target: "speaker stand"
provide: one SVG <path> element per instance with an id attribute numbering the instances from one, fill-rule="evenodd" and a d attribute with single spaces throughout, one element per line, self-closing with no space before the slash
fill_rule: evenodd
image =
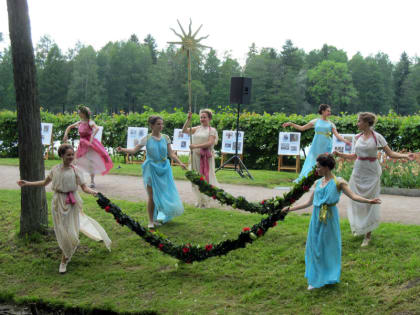
<path id="1" fill-rule="evenodd" d="M 254 179 L 240 158 L 238 154 L 238 149 L 239 127 L 240 105 L 238 102 L 237 107 L 237 114 L 236 133 L 236 137 L 235 154 L 229 159 L 220 166 L 215 172 L 219 171 L 221 169 L 225 169 L 225 165 L 229 164 L 233 162 L 234 166 L 233 170 L 235 171 L 243 178 L 247 175 L 250 179 L 254 180 Z M 242 144 L 244 140 L 245 139 L 242 139 Z"/>

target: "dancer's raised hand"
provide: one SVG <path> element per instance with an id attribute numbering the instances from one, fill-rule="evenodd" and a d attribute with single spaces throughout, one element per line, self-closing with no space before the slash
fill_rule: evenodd
<path id="1" fill-rule="evenodd" d="M 381 204 L 382 203 L 381 199 L 377 198 L 373 198 L 375 199 L 372 199 L 368 202 L 371 204 Z"/>
<path id="2" fill-rule="evenodd" d="M 21 187 L 27 186 L 28 182 L 24 180 L 20 180 L 16 182 L 18 183 L 17 184 Z"/>
<path id="3" fill-rule="evenodd" d="M 290 122 L 285 122 L 287 123 L 283 123 L 282 126 L 283 128 L 291 126 L 293 124 Z"/>
<path id="4" fill-rule="evenodd" d="M 412 161 L 416 159 L 416 154 L 414 153 L 408 153 L 408 158 L 411 162 Z"/>

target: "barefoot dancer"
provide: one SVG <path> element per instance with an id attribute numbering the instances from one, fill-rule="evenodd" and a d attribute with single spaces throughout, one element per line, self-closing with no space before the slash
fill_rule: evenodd
<path id="1" fill-rule="evenodd" d="M 332 170 L 335 166 L 335 161 L 332 154 L 326 153 L 318 156 L 317 161 L 317 172 L 323 177 L 315 182 L 315 190 L 308 201 L 303 205 L 285 208 L 283 211 L 294 211 L 306 208 L 312 205 L 314 206 L 308 232 L 306 245 L 305 258 L 306 267 L 305 276 L 308 280 L 308 290 L 321 287 L 327 284 L 339 283 L 341 270 L 341 241 L 340 226 L 338 210 L 336 205 L 339 201 L 342 192 L 357 203 L 377 204 L 381 203 L 380 199 L 366 199 L 352 192 L 346 182 L 341 178 L 337 178 L 332 174 Z"/>
<path id="2" fill-rule="evenodd" d="M 106 175 L 113 166 L 112 161 L 107 152 L 101 143 L 101 142 L 94 138 L 99 129 L 93 121 L 89 119 L 91 114 L 89 108 L 85 106 L 79 106 L 78 113 L 81 119 L 81 120 L 67 127 L 63 138 L 63 142 L 66 142 L 68 138 L 68 134 L 71 129 L 77 127 L 80 135 L 80 140 L 76 155 L 76 165 L 82 170 L 90 174 L 91 178 L 90 188 L 94 188 L 95 186 L 94 180 L 95 174 L 99 174 Z"/>
<path id="3" fill-rule="evenodd" d="M 118 147 L 116 151 L 134 154 L 141 150 L 142 146 L 146 146 L 147 154 L 146 162 L 142 166 L 144 184 L 148 194 L 148 200 L 147 207 L 149 219 L 148 227 L 153 228 L 161 222 L 166 223 L 174 217 L 182 214 L 184 209 L 174 182 L 171 166 L 167 158 L 169 156 L 180 164 L 183 169 L 187 168 L 179 159 L 172 150 L 170 138 L 166 135 L 161 133 L 163 126 L 163 119 L 158 116 L 151 116 L 148 120 L 152 133 L 143 138 L 140 143 L 134 149 L 130 149 Z"/>
<path id="4" fill-rule="evenodd" d="M 377 198 L 380 194 L 380 179 L 382 172 L 380 164 L 377 158 L 378 150 L 383 149 L 388 156 L 395 159 L 414 159 L 414 153 L 402 154 L 392 151 L 389 147 L 384 137 L 372 129 L 376 121 L 376 117 L 373 113 L 359 113 L 357 125 L 359 130 L 363 132 L 356 136 L 355 154 L 346 154 L 334 151 L 334 155 L 344 158 L 356 160 L 352 174 L 349 183 L 351 189 L 356 193 L 366 198 Z M 347 213 L 353 235 L 366 235 L 361 245 L 363 247 L 369 244 L 371 237 L 371 232 L 379 226 L 380 218 L 380 205 L 369 205 L 350 202 Z"/>
<path id="5" fill-rule="evenodd" d="M 291 122 L 287 122 L 282 125 L 284 127 L 288 127 L 290 126 L 300 131 L 304 131 L 311 128 L 315 128 L 315 135 L 312 142 L 308 155 L 307 155 L 303 166 L 299 176 L 295 181 L 297 183 L 311 171 L 316 163 L 316 159 L 319 154 L 332 152 L 332 134 L 334 134 L 338 140 L 345 142 L 347 144 L 351 145 L 351 143 L 338 134 L 335 124 L 331 122 L 328 118 L 331 114 L 331 109 L 329 105 L 321 104 L 318 111 L 321 117 L 313 120 L 303 126 L 298 125 Z"/>
<path id="6" fill-rule="evenodd" d="M 52 189 L 54 192 L 51 209 L 55 233 L 59 246 L 62 251 L 62 257 L 59 269 L 59 273 L 65 273 L 67 265 L 79 245 L 79 230 L 87 236 L 97 241 L 102 241 L 110 251 L 111 241 L 107 234 L 98 222 L 83 213 L 82 208 L 82 201 L 77 190 L 79 184 L 85 193 L 95 195 L 98 193 L 87 186 L 83 176 L 78 168 L 72 165 L 74 158 L 74 148 L 69 144 L 62 144 L 58 150 L 58 154 L 62 159 L 63 163 L 52 168 L 48 176 L 42 181 L 31 182 L 23 180 L 17 181 L 18 185 L 22 187 L 29 186 L 47 186 L 52 180 Z"/>
<path id="7" fill-rule="evenodd" d="M 215 173 L 215 157 L 214 147 L 218 141 L 218 134 L 216 129 L 211 127 L 212 113 L 210 109 L 202 109 L 200 112 L 200 126 L 193 127 L 191 128 L 192 138 L 192 144 L 189 146 L 192 150 L 191 163 L 191 169 L 196 171 L 203 175 L 208 183 L 214 186 L 218 186 L 218 184 Z M 210 199 L 199 191 L 196 185 L 192 185 L 193 192 L 196 196 L 197 200 L 196 206 L 203 208 L 207 207 L 210 201 Z M 189 133 L 189 126 L 191 122 L 192 113 L 189 112 L 185 123 L 182 130 L 183 133 Z"/>

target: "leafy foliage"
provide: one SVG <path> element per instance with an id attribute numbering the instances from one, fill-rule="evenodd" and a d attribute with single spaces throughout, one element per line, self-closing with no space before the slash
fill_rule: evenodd
<path id="1" fill-rule="evenodd" d="M 245 112 L 240 117 L 240 129 L 245 132 L 244 147 L 244 163 L 253 169 L 277 169 L 278 136 L 280 131 L 291 130 L 282 128 L 284 122 L 291 121 L 302 126 L 318 116 L 312 114 L 304 116 L 294 114 L 289 116 L 282 114 L 260 114 Z M 109 115 L 102 113 L 93 117 L 97 125 L 104 126 L 102 141 L 105 147 L 112 148 L 125 145 L 127 138 L 127 128 L 131 126 L 146 127 L 148 117 L 153 114 L 157 114 L 163 117 L 165 125 L 163 132 L 172 137 L 174 129 L 182 127 L 187 116 L 182 110 L 176 109 L 172 114 L 165 111 L 156 112 L 147 107 L 145 112 L 128 114 L 122 113 Z M 401 117 L 392 112 L 385 116 L 379 116 L 375 129 L 384 136 L 392 149 L 399 150 L 417 151 L 420 147 L 420 116 L 413 116 Z M 4 141 L 1 151 L 3 156 L 15 157 L 17 153 L 15 146 L 17 142 L 16 127 L 16 113 L 9 111 L 0 111 L 0 139 Z M 53 138 L 61 140 L 67 126 L 79 120 L 78 115 L 74 112 L 70 114 L 53 114 L 47 111 L 41 111 L 42 122 L 54 123 Z M 236 114 L 234 110 L 228 107 L 213 116 L 212 124 L 218 131 L 221 140 L 223 130 L 234 130 L 236 126 Z M 331 120 L 335 123 L 340 133 L 358 133 L 356 125 L 357 115 L 344 115 L 342 116 L 332 116 Z M 314 134 L 313 128 L 301 133 L 301 148 L 311 145 Z M 73 129 L 69 136 L 70 141 L 78 139 L 77 130 Z M 192 120 L 193 125 L 199 125 L 199 116 L 194 114 Z M 220 151 L 221 143 L 220 140 L 215 149 Z"/>

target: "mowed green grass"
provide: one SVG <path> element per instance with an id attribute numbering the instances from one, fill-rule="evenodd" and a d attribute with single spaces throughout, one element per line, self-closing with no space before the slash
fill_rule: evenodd
<path id="1" fill-rule="evenodd" d="M 223 257 L 212 258 L 199 263 L 183 264 L 150 246 L 127 228 L 116 224 L 112 215 L 103 211 L 97 206 L 93 197 L 84 195 L 85 212 L 96 220 L 105 228 L 113 242 L 112 252 L 108 252 L 103 244 L 95 242 L 81 235 L 81 244 L 68 267 L 68 273 L 62 276 L 58 272 L 60 252 L 54 235 L 35 237 L 32 242 L 18 238 L 20 207 L 20 192 L 16 190 L 1 190 L 0 197 L 0 296 L 20 302 L 39 300 L 48 303 L 89 308 L 96 307 L 121 311 L 155 311 L 160 314 L 419 314 L 420 307 L 420 226 L 385 223 L 374 231 L 371 245 L 367 248 L 360 248 L 361 238 L 351 236 L 347 220 L 341 222 L 343 245 L 342 276 L 339 284 L 312 291 L 306 289 L 304 250 L 310 215 L 291 214 L 263 237 L 243 249 L 234 251 Z M 205 245 L 236 237 L 243 227 L 256 224 L 263 216 L 235 211 L 215 209 L 198 209 L 187 206 L 184 214 L 158 230 L 175 242 Z M 123 211 L 142 223 L 147 223 L 145 204 L 113 200 Z"/>
<path id="2" fill-rule="evenodd" d="M 249 171 L 254 178 L 254 180 L 247 178 L 241 178 L 236 171 L 229 169 L 222 169 L 215 174 L 220 183 L 234 184 L 258 186 L 272 188 L 276 186 L 292 186 L 294 178 L 297 178 L 298 174 L 289 172 L 282 172 L 262 170 L 251 170 Z M 142 173 L 141 164 L 127 164 L 122 161 L 122 159 L 115 159 L 114 163 L 114 167 L 109 174 L 140 176 Z M 186 180 L 184 173 L 186 172 L 179 166 L 174 166 L 172 167 L 174 178 L 177 180 Z M 18 166 L 20 161 L 16 158 L 0 158 L 0 165 Z M 57 164 L 61 163 L 61 160 L 45 160 L 44 163 L 47 170 Z M 189 160 L 185 157 L 182 157 L 183 160 Z"/>

